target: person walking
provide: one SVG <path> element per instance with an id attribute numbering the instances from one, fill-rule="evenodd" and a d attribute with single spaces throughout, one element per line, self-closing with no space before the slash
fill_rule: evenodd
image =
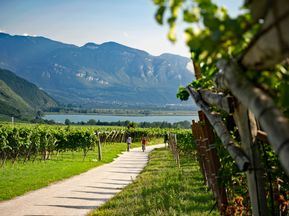
<path id="1" fill-rule="evenodd" d="M 144 152 L 146 147 L 146 143 L 147 141 L 145 136 L 143 135 L 141 140 L 142 148 L 143 153 Z"/>
<path id="2" fill-rule="evenodd" d="M 168 133 L 165 133 L 164 135 L 164 139 L 165 147 L 166 149 L 166 145 L 170 142 L 168 141 L 169 139 Z"/>
<path id="3" fill-rule="evenodd" d="M 130 151 L 130 147 L 132 142 L 132 138 L 129 136 L 127 139 L 127 151 L 129 152 Z"/>

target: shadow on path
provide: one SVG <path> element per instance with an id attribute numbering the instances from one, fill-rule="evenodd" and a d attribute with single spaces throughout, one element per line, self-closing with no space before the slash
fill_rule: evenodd
<path id="1" fill-rule="evenodd" d="M 96 205 L 92 206 L 85 206 L 69 205 L 37 205 L 40 206 L 45 206 L 56 207 L 63 208 L 78 209 L 94 209 L 100 207 Z"/>
<path id="2" fill-rule="evenodd" d="M 83 187 L 92 188 L 99 189 L 112 190 L 118 190 L 123 189 L 118 187 L 116 188 L 110 187 L 106 187 L 92 186 L 85 186 Z"/>
<path id="3" fill-rule="evenodd" d="M 56 198 L 71 199 L 83 200 L 92 201 L 98 201 L 105 202 L 109 199 L 99 198 L 94 198 L 80 197 L 54 197 Z"/>
<path id="4" fill-rule="evenodd" d="M 117 193 L 115 192 L 104 192 L 90 191 L 74 191 L 72 192 L 86 193 L 94 194 L 107 195 L 114 195 Z"/>

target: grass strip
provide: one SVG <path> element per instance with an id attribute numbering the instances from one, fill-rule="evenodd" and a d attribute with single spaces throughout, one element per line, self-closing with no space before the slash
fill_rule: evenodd
<path id="1" fill-rule="evenodd" d="M 58 155 L 52 155 L 52 159 L 44 161 L 39 160 L 33 161 L 35 162 L 29 161 L 24 163 L 20 161 L 13 165 L 8 161 L 3 168 L 0 167 L 0 200 L 8 200 L 25 193 L 34 190 L 47 186 L 52 183 L 74 176 L 89 170 L 89 169 L 111 162 L 117 155 L 126 150 L 126 143 L 115 143 L 113 144 L 106 144 L 102 145 L 102 149 L 103 161 L 97 161 L 98 155 L 97 150 L 88 152 L 88 153 L 84 161 L 83 158 L 83 152 L 65 152 Z M 140 147 L 140 143 L 133 143 L 131 147 Z M 158 140 L 153 140 L 150 144 L 155 144 Z"/>
<path id="2" fill-rule="evenodd" d="M 136 180 L 113 198 L 98 209 L 93 211 L 88 215 L 93 216 L 120 216 L 147 215 L 151 216 L 155 215 L 159 216 L 178 215 L 190 215 L 199 216 L 208 215 L 215 202 L 211 193 L 207 191 L 206 187 L 203 183 L 203 179 L 201 175 L 197 161 L 188 156 L 181 156 L 181 168 L 176 167 L 176 164 L 172 157 L 171 153 L 165 149 L 159 149 L 154 151 L 150 155 L 150 159 L 148 164 L 142 173 L 138 176 Z M 219 215 L 219 213 L 215 210 L 210 213 L 210 215 Z"/>

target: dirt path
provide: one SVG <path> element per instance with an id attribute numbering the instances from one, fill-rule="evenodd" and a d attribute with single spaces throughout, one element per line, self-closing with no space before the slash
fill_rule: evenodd
<path id="1" fill-rule="evenodd" d="M 112 162 L 108 164 L 95 168 L 82 174 L 38 190 L 26 194 L 9 201 L 0 202 L 0 216 L 50 216 L 54 215 L 65 216 L 73 216 L 86 215 L 90 210 L 98 207 L 111 198 L 124 187 L 131 183 L 141 171 L 142 171 L 148 160 L 148 153 L 155 148 L 164 147 L 162 143 L 161 145 L 148 146 L 146 151 L 142 152 L 140 148 L 133 149 L 129 152 L 125 152 Z"/>

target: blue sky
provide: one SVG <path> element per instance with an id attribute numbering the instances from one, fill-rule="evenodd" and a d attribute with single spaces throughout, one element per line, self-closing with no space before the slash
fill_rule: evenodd
<path id="1" fill-rule="evenodd" d="M 94 42 L 100 44 L 107 41 L 115 41 L 128 46 L 140 49 L 145 50 L 154 55 L 160 55 L 161 53 L 168 52 L 185 56 L 189 56 L 189 53 L 181 34 L 179 32 L 178 42 L 174 45 L 169 42 L 166 37 L 168 27 L 158 25 L 154 19 L 154 15 L 156 8 L 151 0 L 0 0 L 0 30 L 8 33 L 21 35 L 25 34 L 42 36 L 67 43 L 75 44 L 80 46 L 88 42 Z M 230 10 L 232 14 L 236 14 L 239 6 L 244 1 L 240 0 L 214 0 L 221 4 L 225 4 Z"/>

